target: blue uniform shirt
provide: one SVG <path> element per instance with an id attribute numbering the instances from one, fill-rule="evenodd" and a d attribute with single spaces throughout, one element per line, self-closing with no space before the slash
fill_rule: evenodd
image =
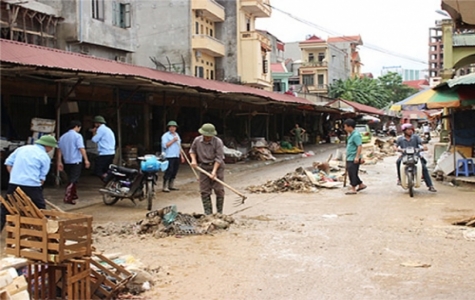
<path id="1" fill-rule="evenodd" d="M 74 164 L 81 163 L 83 158 L 80 149 L 85 149 L 84 144 L 83 137 L 78 133 L 75 130 L 71 129 L 60 137 L 58 144 L 62 154 L 63 160 L 64 158 L 64 163 L 69 164 Z"/>
<path id="2" fill-rule="evenodd" d="M 353 130 L 353 131 L 349 136 L 347 140 L 346 161 L 354 161 L 356 157 L 357 152 L 357 148 L 362 145 L 362 139 L 361 134 L 357 130 Z"/>
<path id="3" fill-rule="evenodd" d="M 45 149 L 45 147 L 41 145 L 36 144 L 34 145 L 28 145 L 17 148 L 5 161 L 5 165 L 12 166 L 9 183 L 13 184 L 33 187 L 37 187 L 41 186 L 41 181 L 44 181 L 50 168 L 51 160 Z"/>
<path id="4" fill-rule="evenodd" d="M 173 143 L 170 147 L 167 148 L 166 145 L 169 142 L 174 139 L 175 136 L 170 132 L 168 131 L 162 135 L 161 143 L 162 145 L 162 151 L 166 153 L 166 158 L 179 158 L 180 156 L 181 143 L 181 139 L 177 132 L 176 134 L 177 138 L 178 136 L 178 141 Z"/>
<path id="5" fill-rule="evenodd" d="M 92 141 L 98 145 L 98 149 L 99 155 L 114 155 L 115 153 L 115 137 L 113 131 L 105 125 L 103 124 L 97 128 L 96 134 L 92 139 Z"/>

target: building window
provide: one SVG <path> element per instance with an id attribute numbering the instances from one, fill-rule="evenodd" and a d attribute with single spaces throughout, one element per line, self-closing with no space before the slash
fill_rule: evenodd
<path id="1" fill-rule="evenodd" d="M 210 70 L 210 79 L 213 80 L 214 80 L 214 70 Z"/>
<path id="2" fill-rule="evenodd" d="M 103 21 L 104 19 L 104 0 L 92 0 L 92 17 L 95 19 Z"/>
<path id="3" fill-rule="evenodd" d="M 322 74 L 318 74 L 317 80 L 318 82 L 318 87 L 320 88 L 324 88 L 324 83 L 325 85 L 324 79 L 324 75 Z"/>
<path id="4" fill-rule="evenodd" d="M 268 60 L 265 59 L 265 57 L 263 57 L 263 73 L 266 74 L 268 73 Z"/>
<path id="5" fill-rule="evenodd" d="M 113 25 L 123 28 L 130 28 L 131 26 L 131 18 L 130 3 L 119 3 L 114 1 L 113 4 L 113 12 L 114 16 L 113 21 Z"/>
<path id="6" fill-rule="evenodd" d="M 204 78 L 204 67 L 200 66 L 195 66 L 195 77 Z"/>
<path id="7" fill-rule="evenodd" d="M 209 35 L 209 29 L 210 28 L 206 27 L 206 35 Z"/>
<path id="8" fill-rule="evenodd" d="M 199 34 L 199 23 L 197 22 L 195 22 L 195 34 Z"/>
<path id="9" fill-rule="evenodd" d="M 204 32 L 204 26 L 205 25 L 201 24 L 200 29 L 200 34 L 203 34 Z"/>
<path id="10" fill-rule="evenodd" d="M 308 86 L 313 86 L 314 84 L 314 74 L 310 74 L 312 75 L 302 75 L 302 77 L 303 85 Z"/>
<path id="11" fill-rule="evenodd" d="M 206 69 L 206 79 L 209 79 L 209 69 Z"/>
<path id="12" fill-rule="evenodd" d="M 247 17 L 246 18 L 246 31 L 251 31 L 251 19 Z"/>
<path id="13" fill-rule="evenodd" d="M 278 79 L 274 79 L 273 84 L 273 91 L 276 92 L 283 92 L 285 91 L 284 86 L 285 84 L 280 81 L 282 80 Z"/>
<path id="14" fill-rule="evenodd" d="M 323 62 L 323 61 L 325 57 L 325 53 L 319 53 L 318 56 L 318 60 L 319 62 Z"/>
<path id="15" fill-rule="evenodd" d="M 213 29 L 210 29 L 210 30 L 209 34 L 212 38 L 213 36 L 214 32 L 213 34 Z"/>
<path id="16" fill-rule="evenodd" d="M 314 54 L 313 53 L 309 53 L 308 56 L 308 62 L 313 62 L 314 60 Z"/>

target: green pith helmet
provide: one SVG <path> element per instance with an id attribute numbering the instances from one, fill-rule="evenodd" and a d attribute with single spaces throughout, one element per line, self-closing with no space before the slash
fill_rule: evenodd
<path id="1" fill-rule="evenodd" d="M 201 128 L 198 130 L 200 134 L 204 135 L 205 136 L 213 136 L 217 135 L 217 132 L 214 125 L 210 123 L 204 123 Z"/>
<path id="2" fill-rule="evenodd" d="M 169 121 L 167 125 L 167 127 L 172 126 L 178 127 L 178 125 L 176 121 Z"/>
<path id="3" fill-rule="evenodd" d="M 45 146 L 54 147 L 52 148 L 57 148 L 57 141 L 55 137 L 50 135 L 45 135 L 41 137 L 39 137 L 41 138 L 34 142 L 37 144 L 39 144 Z"/>
<path id="4" fill-rule="evenodd" d="M 95 123 L 99 123 L 106 124 L 106 122 L 104 118 L 105 117 L 103 117 L 99 115 L 97 116 L 95 116 L 93 122 Z"/>

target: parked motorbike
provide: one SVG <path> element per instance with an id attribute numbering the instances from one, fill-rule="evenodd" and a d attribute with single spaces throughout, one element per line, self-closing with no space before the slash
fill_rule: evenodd
<path id="1" fill-rule="evenodd" d="M 419 156 L 420 151 L 412 147 L 408 147 L 403 150 L 402 159 L 400 167 L 401 181 L 401 185 L 404 189 L 408 189 L 410 197 L 414 197 L 414 188 L 419 188 L 421 184 L 422 172 L 422 163 Z"/>
<path id="2" fill-rule="evenodd" d="M 105 187 L 99 190 L 103 197 L 103 202 L 107 205 L 113 205 L 123 199 L 129 199 L 136 205 L 136 198 L 140 201 L 147 200 L 147 210 L 151 210 L 159 171 L 164 172 L 168 167 L 168 162 L 163 154 L 158 157 L 154 155 L 146 155 L 137 159 L 140 160 L 140 170 L 123 167 L 111 164 L 109 167 L 108 174 L 105 180 L 106 184 Z"/>

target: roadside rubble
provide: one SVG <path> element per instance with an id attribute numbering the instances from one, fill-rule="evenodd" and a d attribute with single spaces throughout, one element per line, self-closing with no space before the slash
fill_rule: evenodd
<path id="1" fill-rule="evenodd" d="M 94 227 L 94 233 L 103 236 L 107 236 L 115 234 L 120 235 L 140 235 L 147 234 L 152 235 L 156 238 L 162 238 L 172 236 L 210 234 L 220 230 L 228 229 L 230 225 L 234 223 L 234 219 L 230 216 L 221 214 L 207 215 L 195 213 L 189 214 L 178 212 L 175 205 L 173 205 L 147 213 L 145 219 L 132 223 L 120 225 L 113 223 L 108 223 L 104 225 L 98 225 Z"/>
<path id="2" fill-rule="evenodd" d="M 284 176 L 275 180 L 270 180 L 263 184 L 259 185 L 251 185 L 245 189 L 253 193 L 280 193 L 284 192 L 313 193 L 318 191 L 318 188 L 338 188 L 343 187 L 343 183 L 345 174 L 345 156 L 343 152 L 337 150 L 332 161 L 333 154 L 325 162 L 314 161 L 311 167 L 303 167 L 297 168 L 294 172 L 288 173 Z M 374 164 L 388 156 L 394 155 L 394 150 L 392 146 L 393 140 L 391 139 L 387 141 L 376 139 L 375 144 L 363 148 L 363 156 L 365 163 L 369 165 Z M 359 170 L 363 173 L 366 172 L 363 168 Z"/>

